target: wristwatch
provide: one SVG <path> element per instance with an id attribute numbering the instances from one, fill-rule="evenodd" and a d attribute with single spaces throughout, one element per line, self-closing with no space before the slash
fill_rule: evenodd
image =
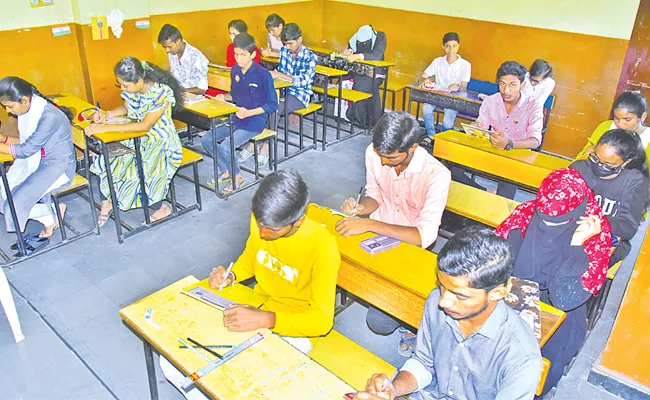
<path id="1" fill-rule="evenodd" d="M 514 145 L 513 141 L 511 140 L 510 139 L 504 148 L 505 150 L 509 150 L 513 149 Z"/>

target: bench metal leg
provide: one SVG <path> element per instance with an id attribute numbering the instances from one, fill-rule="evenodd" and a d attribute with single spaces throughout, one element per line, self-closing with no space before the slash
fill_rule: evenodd
<path id="1" fill-rule="evenodd" d="M 285 94 L 284 120 L 285 118 L 284 129 L 284 157 L 287 158 L 288 156 L 288 144 L 289 140 L 288 135 L 288 126 L 289 124 L 288 115 L 287 98 Z M 277 131 L 276 134 L 277 136 Z"/>
<path id="2" fill-rule="evenodd" d="M 175 216 L 177 213 L 177 205 L 175 189 L 175 176 L 170 182 L 169 192 L 171 204 L 172 204 L 172 212 Z"/>
<path id="3" fill-rule="evenodd" d="M 84 152 L 84 158 L 85 168 L 84 166 L 85 177 L 88 183 L 88 201 L 91 211 L 91 216 L 93 225 L 97 235 L 101 233 L 98 224 L 96 212 L 94 204 L 94 195 L 92 187 L 90 170 L 88 149 L 85 145 Z"/>
<path id="4" fill-rule="evenodd" d="M 304 117 L 305 116 L 301 115 L 299 117 L 299 150 L 302 151 L 303 149 L 303 141 L 304 135 L 303 131 L 304 123 Z M 285 137 L 285 143 L 288 142 L 287 137 Z"/>
<path id="5" fill-rule="evenodd" d="M 117 197 L 115 191 L 113 178 L 111 169 L 109 156 L 108 147 L 106 143 L 102 142 L 102 151 L 105 162 L 105 165 L 109 189 L 109 192 L 112 204 L 113 212 L 113 216 L 115 223 L 116 227 L 116 231 L 118 239 L 118 243 L 123 244 L 124 239 L 120 217 L 120 213 L 118 205 Z"/>
<path id="6" fill-rule="evenodd" d="M 342 83 L 343 79 L 339 76 L 338 83 L 338 100 L 337 121 L 337 140 L 340 140 L 340 134 L 341 126 L 340 128 L 341 120 L 342 96 Z"/>
<path id="7" fill-rule="evenodd" d="M 403 98 L 402 111 L 405 111 L 406 103 L 406 90 L 407 90 L 406 88 L 402 90 L 403 94 Z M 410 113 L 410 110 L 409 111 Z"/>
<path id="8" fill-rule="evenodd" d="M 149 212 L 148 197 L 146 191 L 146 185 L 145 180 L 146 178 L 144 172 L 142 159 L 140 149 L 140 138 L 134 138 L 136 162 L 139 176 L 141 192 L 141 199 L 143 204 L 143 208 L 145 217 L 145 224 L 148 225 L 151 223 Z"/>
<path id="9" fill-rule="evenodd" d="M 196 198 L 198 206 L 198 210 L 201 211 L 202 209 L 202 204 L 200 188 L 199 181 L 198 163 L 194 163 L 192 167 L 193 167 L 194 182 L 195 186 L 195 190 Z"/>
<path id="10" fill-rule="evenodd" d="M 256 141 L 253 141 L 254 155 L 254 172 L 255 180 L 258 180 L 260 175 L 259 174 L 259 167 L 258 163 L 259 153 L 257 143 Z M 233 185 L 233 189 L 234 191 L 234 187 Z"/>
<path id="11" fill-rule="evenodd" d="M 391 106 L 392 111 L 395 111 L 396 96 L 396 92 L 392 92 L 392 108 Z"/>
<path id="12" fill-rule="evenodd" d="M 67 240 L 67 235 L 65 225 L 63 220 L 63 216 L 61 215 L 60 206 L 60 200 L 58 196 L 52 196 L 53 201 L 54 203 L 57 220 L 58 221 L 61 233 L 62 240 L 63 242 Z"/>
<path id="13" fill-rule="evenodd" d="M 159 400 L 158 391 L 156 377 L 155 366 L 153 356 L 153 350 L 151 344 L 144 340 L 143 341 L 145 361 L 147 370 L 148 379 L 150 394 L 152 400 Z"/>
<path id="14" fill-rule="evenodd" d="M 15 233 L 17 237 L 17 242 L 20 253 L 24 256 L 26 256 L 26 245 L 24 241 L 21 229 L 15 209 L 15 206 L 6 174 L 5 165 L 4 163 L 0 163 L 0 172 L 5 190 L 7 200 L 10 210 L 10 212 L 15 229 Z"/>

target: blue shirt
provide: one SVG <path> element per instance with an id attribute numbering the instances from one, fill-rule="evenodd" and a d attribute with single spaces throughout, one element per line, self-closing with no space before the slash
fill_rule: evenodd
<path id="1" fill-rule="evenodd" d="M 250 110 L 260 107 L 266 112 L 263 114 L 257 115 L 243 119 L 233 116 L 233 125 L 235 130 L 240 129 L 255 132 L 261 132 L 266 128 L 268 115 L 274 112 L 278 109 L 278 100 L 274 85 L 274 81 L 269 71 L 254 62 L 245 74 L 236 63 L 231 70 L 231 89 L 230 94 L 235 105 Z"/>
<path id="2" fill-rule="evenodd" d="M 418 389 L 427 392 L 433 399 L 453 399 L 476 400 L 483 399 L 516 400 L 533 399 L 542 369 L 542 359 L 538 343 L 532 329 L 515 311 L 500 300 L 491 314 L 480 329 L 466 338 L 462 336 L 457 321 L 445 314 L 438 306 L 440 298 L 440 289 L 436 288 L 431 293 L 426 302 L 422 320 L 417 335 L 415 350 L 400 370 L 410 372 L 416 378 Z"/>
<path id="3" fill-rule="evenodd" d="M 277 71 L 284 74 L 291 76 L 294 84 L 288 88 L 288 94 L 295 96 L 306 108 L 309 105 L 311 96 L 313 93 L 312 87 L 316 69 L 317 59 L 314 53 L 303 45 L 294 59 L 291 53 L 283 46 L 280 50 L 280 56 Z"/>

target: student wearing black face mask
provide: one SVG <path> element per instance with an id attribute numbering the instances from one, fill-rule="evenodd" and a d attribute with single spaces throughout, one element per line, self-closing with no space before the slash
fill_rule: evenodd
<path id="1" fill-rule="evenodd" d="M 649 177 L 647 160 L 641 140 L 638 135 L 631 131 L 620 129 L 613 129 L 604 134 L 600 139 L 588 159 L 575 162 L 569 167 L 578 170 L 594 193 L 611 226 L 614 247 L 610 265 L 624 259 L 630 251 L 631 247 L 629 241 L 634 235 L 637 230 L 649 203 Z"/>
<path id="2" fill-rule="evenodd" d="M 380 68 L 377 72 L 377 77 L 373 79 L 369 77 L 355 74 L 353 76 L 354 80 L 353 89 L 372 94 L 372 98 L 351 104 L 346 115 L 349 120 L 357 125 L 362 126 L 366 124 L 366 118 L 369 118 L 370 127 L 374 126 L 377 121 L 383 114 L 379 92 L 379 87 L 383 84 L 387 71 L 385 68 Z M 361 60 L 384 60 L 384 56 L 387 42 L 385 33 L 375 31 L 371 25 L 364 25 L 353 35 L 348 44 L 348 48 L 342 53 L 347 56 L 348 61 L 353 62 Z"/>

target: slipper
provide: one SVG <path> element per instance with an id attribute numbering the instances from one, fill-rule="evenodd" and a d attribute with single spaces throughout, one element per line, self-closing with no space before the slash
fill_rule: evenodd
<path id="1" fill-rule="evenodd" d="M 25 243 L 29 241 L 29 240 L 33 240 L 37 241 L 42 238 L 37 234 L 29 234 L 25 233 L 24 235 L 23 233 L 23 239 Z M 18 242 L 14 242 L 10 247 L 11 250 L 14 251 L 18 250 Z"/>
<path id="2" fill-rule="evenodd" d="M 239 150 L 238 160 L 241 164 L 242 163 L 253 157 L 254 153 L 250 152 L 245 148 L 240 151 Z"/>
<path id="3" fill-rule="evenodd" d="M 415 346 L 415 344 L 417 336 L 413 336 L 409 337 L 402 337 L 400 340 L 398 347 L 398 352 L 401 356 L 406 357 L 411 357 L 411 355 Z"/>
<path id="4" fill-rule="evenodd" d="M 236 190 L 238 190 L 242 188 L 246 183 L 245 179 L 244 179 L 240 181 L 237 181 L 236 186 Z M 223 193 L 226 194 L 233 193 L 232 184 L 227 187 L 223 189 Z"/>
<path id="5" fill-rule="evenodd" d="M 263 167 L 268 163 L 269 159 L 269 157 L 265 155 L 259 155 L 258 158 L 258 167 Z"/>
<path id="6" fill-rule="evenodd" d="M 99 228 L 103 227 L 108 221 L 113 213 L 113 208 L 111 208 L 109 212 L 106 214 L 99 214 L 97 222 Z"/>
<path id="7" fill-rule="evenodd" d="M 233 180 L 229 177 L 226 177 L 220 176 L 219 181 L 219 186 L 224 185 L 231 182 Z M 215 186 L 215 181 L 213 177 L 211 180 L 207 182 L 207 185 L 212 188 L 216 187 Z"/>
<path id="8" fill-rule="evenodd" d="M 19 251 L 13 255 L 13 259 L 22 258 L 30 255 L 49 244 L 50 242 L 49 238 L 41 238 L 35 241 L 31 240 L 27 240 L 25 244 L 26 244 L 25 249 L 25 254 Z"/>

